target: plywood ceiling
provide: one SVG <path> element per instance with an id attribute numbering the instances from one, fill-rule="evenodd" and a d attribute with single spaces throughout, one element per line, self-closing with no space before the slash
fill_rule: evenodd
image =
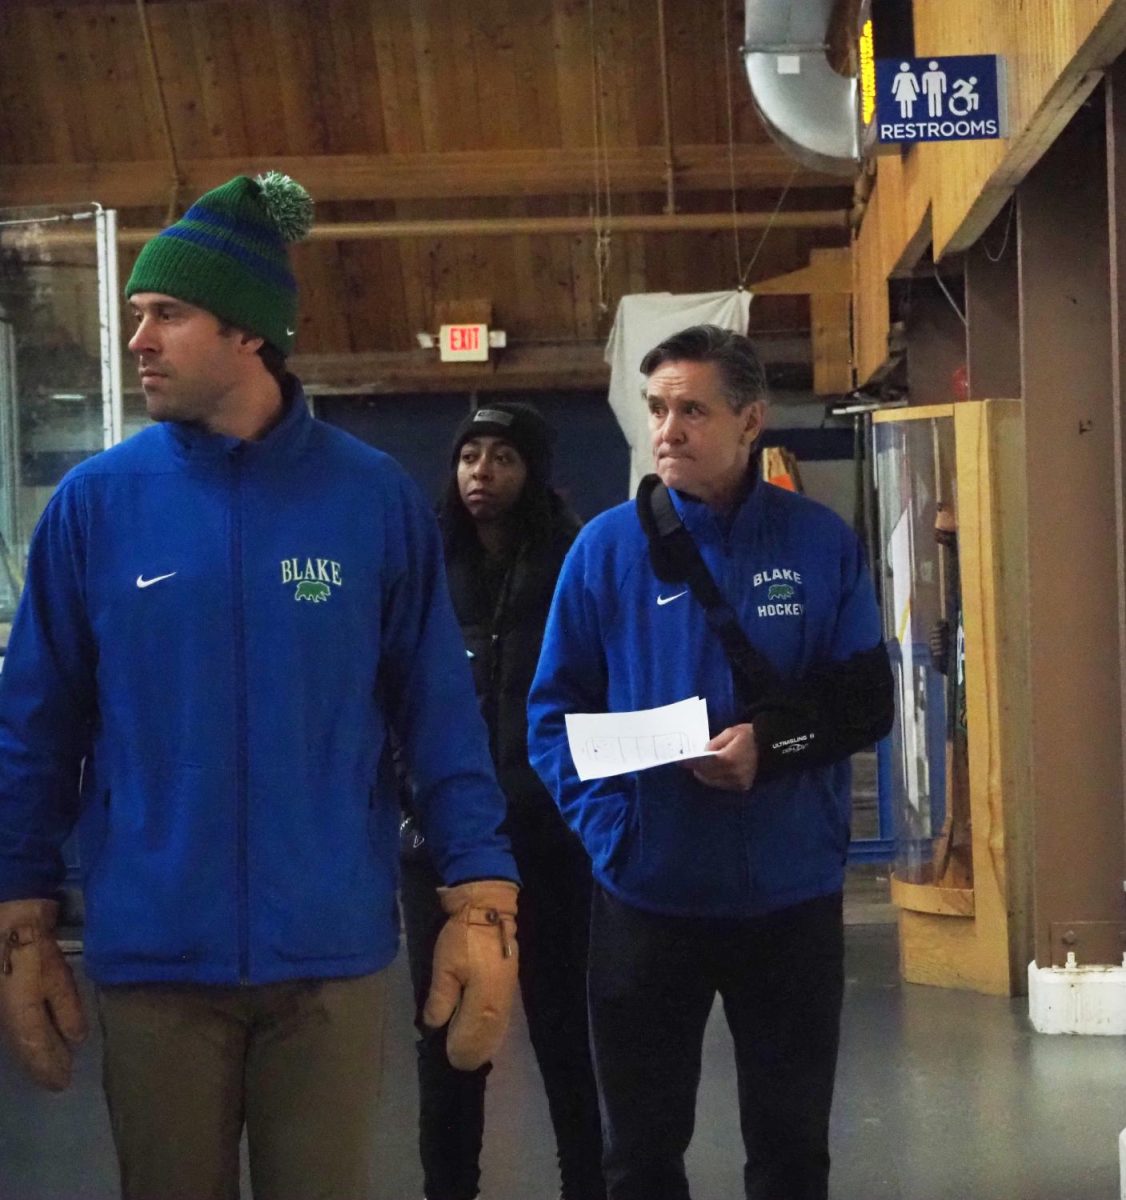
<path id="1" fill-rule="evenodd" d="M 660 0 L 159 0 L 126 4 L 89 0 L 3 0 L 0 4 L 0 206 L 97 201 L 118 209 L 122 228 L 156 229 L 204 190 L 237 172 L 279 166 L 311 189 L 321 226 L 358 226 L 363 236 L 334 236 L 295 249 L 303 307 L 296 351 L 303 357 L 410 353 L 416 336 L 458 301 L 486 300 L 513 347 L 593 347 L 605 337 L 621 294 L 644 291 L 694 292 L 728 288 L 806 266 L 811 248 L 847 245 L 848 184 L 798 167 L 767 139 L 754 113 L 738 54 L 743 12 L 736 0 L 664 0 L 662 52 Z M 805 296 L 761 296 L 752 307 L 752 327 L 763 336 L 807 337 L 810 319 Z M 668 210 L 670 148 L 676 214 L 716 214 L 701 231 L 631 232 L 630 218 Z M 424 231 L 413 222 L 475 221 Z M 563 233 L 541 218 L 577 218 Z M 136 251 L 123 237 L 122 272 Z M 602 237 L 595 235 L 594 217 L 611 218 Z"/>

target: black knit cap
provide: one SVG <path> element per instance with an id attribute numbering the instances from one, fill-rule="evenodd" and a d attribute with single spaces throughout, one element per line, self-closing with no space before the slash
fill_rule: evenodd
<path id="1" fill-rule="evenodd" d="M 477 437 L 492 436 L 501 438 L 513 445 L 523 460 L 530 476 L 546 483 L 551 472 L 551 446 L 555 433 L 538 411 L 529 405 L 520 403 L 491 403 L 477 409 L 461 423 L 455 435 L 451 455 L 451 463 L 456 465 L 461 449 L 465 442 Z"/>

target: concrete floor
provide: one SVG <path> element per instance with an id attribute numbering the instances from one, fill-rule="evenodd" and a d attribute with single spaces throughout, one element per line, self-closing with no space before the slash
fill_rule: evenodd
<path id="1" fill-rule="evenodd" d="M 897 978 L 895 929 L 882 880 L 867 872 L 850 883 L 846 1004 L 833 1127 L 834 1200 L 1109 1200 L 1119 1194 L 1117 1135 L 1126 1124 L 1126 1048 L 1122 1039 L 1045 1037 L 1030 1032 L 1023 998 L 1012 1001 L 901 984 Z M 0 1200 L 108 1200 L 117 1195 L 113 1153 L 99 1087 L 99 1047 L 91 1043 L 81 1054 L 74 1087 L 60 1098 L 38 1093 L 0 1062 Z M 483 1200 L 555 1200 L 557 1193 L 552 1138 L 525 1031 L 518 1022 L 490 1080 Z M 689 1167 L 695 1200 L 732 1200 L 741 1195 L 741 1161 L 728 1035 L 718 1014 L 709 1029 L 695 1140 L 690 1150 Z M 379 1150 L 382 1162 L 379 1200 L 418 1200 L 421 1190 L 413 1137 L 415 1095 L 409 995 L 404 962 L 394 966 L 394 992 L 400 997 L 387 1038 L 386 1087 Z"/>

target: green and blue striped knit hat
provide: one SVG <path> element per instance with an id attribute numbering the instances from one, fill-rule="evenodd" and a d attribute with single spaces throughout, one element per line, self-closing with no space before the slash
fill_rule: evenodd
<path id="1" fill-rule="evenodd" d="M 158 292 L 204 308 L 226 322 L 261 337 L 286 355 L 292 348 L 297 316 L 297 286 L 288 261 L 287 243 L 300 241 L 311 229 L 313 203 L 306 190 L 286 175 L 270 172 L 254 179 L 241 175 L 201 196 L 182 217 L 143 246 L 124 291 L 127 298 L 138 292 Z"/>

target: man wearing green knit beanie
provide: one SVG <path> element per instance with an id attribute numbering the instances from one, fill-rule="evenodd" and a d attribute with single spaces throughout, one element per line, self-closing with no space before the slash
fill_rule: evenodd
<path id="1" fill-rule="evenodd" d="M 250 437 L 263 428 L 263 401 L 280 413 L 281 395 L 231 395 L 227 383 L 228 356 L 239 366 L 251 355 L 259 357 L 278 386 L 284 384 L 284 357 L 292 347 L 297 323 L 297 286 L 288 261 L 287 243 L 302 239 L 311 227 L 313 203 L 307 192 L 286 176 L 273 172 L 256 180 L 241 175 L 203 195 L 183 217 L 144 245 L 125 288 L 138 328 L 129 345 L 137 360 L 149 415 L 157 420 L 210 421 L 219 430 Z M 199 353 L 194 340 L 182 351 L 181 331 L 187 327 L 189 335 L 211 329 L 215 322 L 198 319 L 208 314 L 217 319 L 220 338 L 209 352 Z M 162 337 L 157 347 L 144 335 L 157 329 L 173 330 L 172 340 Z M 194 317 L 193 322 L 170 322 L 169 317 Z M 250 378 L 262 378 L 250 362 Z M 179 364 L 179 354 L 187 354 L 187 362 Z M 156 318 L 145 325 L 146 312 Z M 171 312 L 167 300 L 177 301 Z"/>
<path id="2" fill-rule="evenodd" d="M 254 1195 L 265 1200 L 361 1200 L 371 1197 L 387 969 L 398 947 L 397 877 L 399 797 L 385 748 L 393 730 L 416 790 L 413 806 L 443 880 L 441 903 L 450 920 L 435 952 L 433 1004 L 454 1067 L 471 1071 L 496 1054 L 516 984 L 516 869 L 500 826 L 505 813 L 443 573 L 441 543 L 429 504 L 393 459 L 312 418 L 299 381 L 284 366 L 297 329 L 297 291 L 286 247 L 310 230 L 313 201 L 292 179 L 273 173 L 256 179 L 240 176 L 207 193 L 142 249 L 125 289 L 135 328 L 129 343 L 153 425 L 72 470 L 58 486 L 37 528 L 0 683 L 0 1035 L 32 1080 L 62 1091 L 88 1027 L 83 1003 L 54 935 L 64 842 L 75 830 L 85 877 L 84 971 L 95 986 L 104 1053 L 103 1076 L 125 1200 L 217 1200 L 239 1195 L 239 1141 L 245 1130 Z"/>

